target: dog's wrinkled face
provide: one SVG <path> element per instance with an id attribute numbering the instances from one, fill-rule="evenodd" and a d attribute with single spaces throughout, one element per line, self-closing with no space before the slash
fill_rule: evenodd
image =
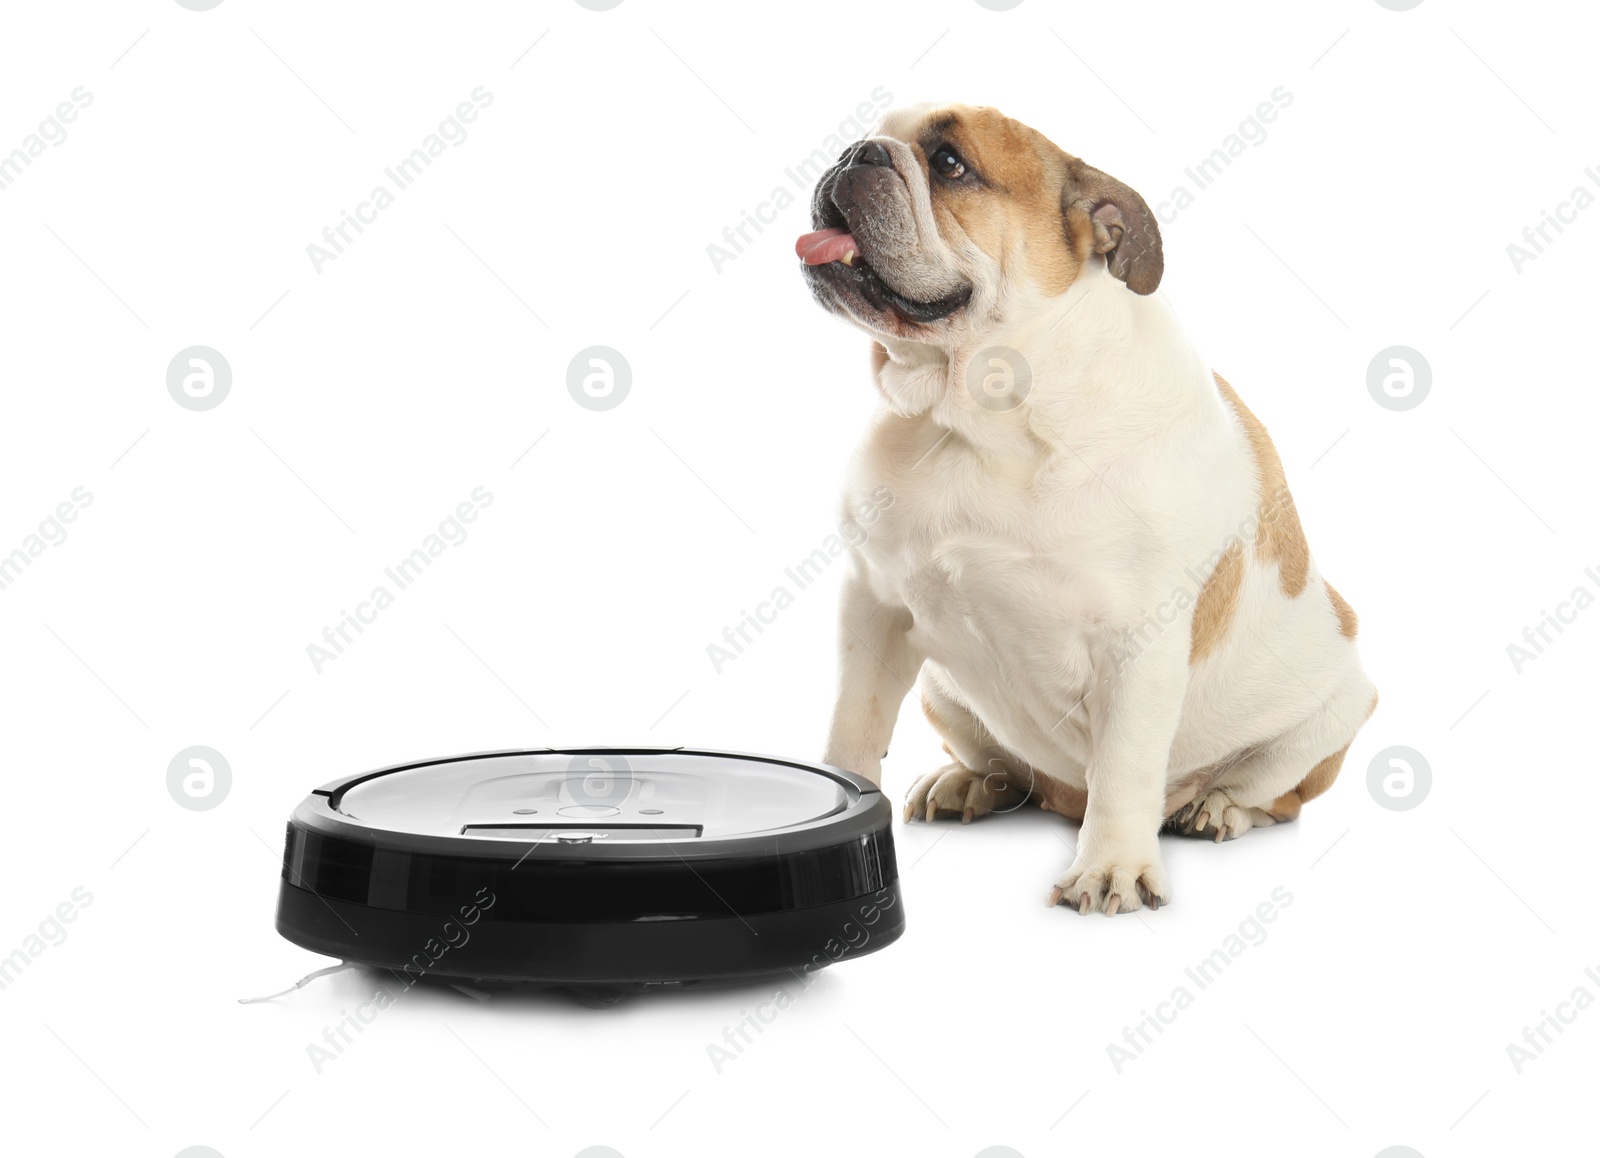
<path id="1" fill-rule="evenodd" d="M 813 229 L 796 242 L 809 284 L 820 303 L 877 335 L 946 347 L 993 327 L 1016 301 L 1055 297 L 1065 292 L 1095 255 L 1104 255 L 1108 270 L 1140 295 L 1154 292 L 1162 273 L 1161 239 L 1153 214 L 1134 190 L 1064 152 L 1039 133 L 986 107 L 944 106 L 892 111 L 877 134 L 851 146 L 819 181 L 812 203 Z"/>

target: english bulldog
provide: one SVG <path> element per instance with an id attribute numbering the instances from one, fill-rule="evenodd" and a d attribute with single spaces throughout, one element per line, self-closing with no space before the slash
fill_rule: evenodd
<path id="1" fill-rule="evenodd" d="M 1139 193 L 990 107 L 926 106 L 894 111 L 821 177 L 797 251 L 815 299 L 871 336 L 871 372 L 882 403 L 850 470 L 844 509 L 876 504 L 878 517 L 853 548 L 840 611 L 838 694 L 823 759 L 877 782 L 901 703 L 919 677 L 922 706 L 951 760 L 910 787 L 905 820 L 959 816 L 964 823 L 1032 801 L 1082 823 L 1074 860 L 1047 895 L 1084 913 L 1155 909 L 1171 897 L 1157 835 L 1164 829 L 1220 841 L 1297 817 L 1303 804 L 1328 790 L 1377 696 L 1357 657 L 1357 616 L 1313 563 L 1276 449 L 1261 422 L 1201 356 L 1157 291 L 1164 269 L 1158 223 Z"/>

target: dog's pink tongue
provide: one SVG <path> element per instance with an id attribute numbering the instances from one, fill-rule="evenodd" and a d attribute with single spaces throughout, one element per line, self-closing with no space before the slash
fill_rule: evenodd
<path id="1" fill-rule="evenodd" d="M 829 228 L 804 234 L 796 241 L 796 252 L 807 265 L 822 265 L 837 261 L 847 261 L 860 250 L 852 234 L 842 228 Z"/>

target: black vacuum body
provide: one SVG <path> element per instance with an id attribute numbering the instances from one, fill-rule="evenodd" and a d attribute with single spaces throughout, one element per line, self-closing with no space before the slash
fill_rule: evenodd
<path id="1" fill-rule="evenodd" d="M 873 783 L 839 769 L 742 754 L 706 751 L 598 748 L 493 752 L 404 765 L 349 777 L 318 788 L 296 808 L 288 827 L 277 914 L 277 931 L 304 948 L 418 980 L 633 989 L 743 980 L 817 968 L 875 951 L 896 940 L 904 928 L 888 803 Z"/>

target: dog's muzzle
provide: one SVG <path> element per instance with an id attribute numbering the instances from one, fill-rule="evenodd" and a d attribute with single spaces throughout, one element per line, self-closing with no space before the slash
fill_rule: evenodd
<path id="1" fill-rule="evenodd" d="M 799 237 L 795 247 L 811 278 L 821 280 L 877 312 L 891 312 L 905 321 L 924 324 L 943 319 L 968 304 L 973 287 L 953 274 L 930 280 L 908 188 L 896 169 L 891 151 L 878 141 L 865 141 L 851 147 L 818 183 L 812 206 L 814 230 Z"/>

